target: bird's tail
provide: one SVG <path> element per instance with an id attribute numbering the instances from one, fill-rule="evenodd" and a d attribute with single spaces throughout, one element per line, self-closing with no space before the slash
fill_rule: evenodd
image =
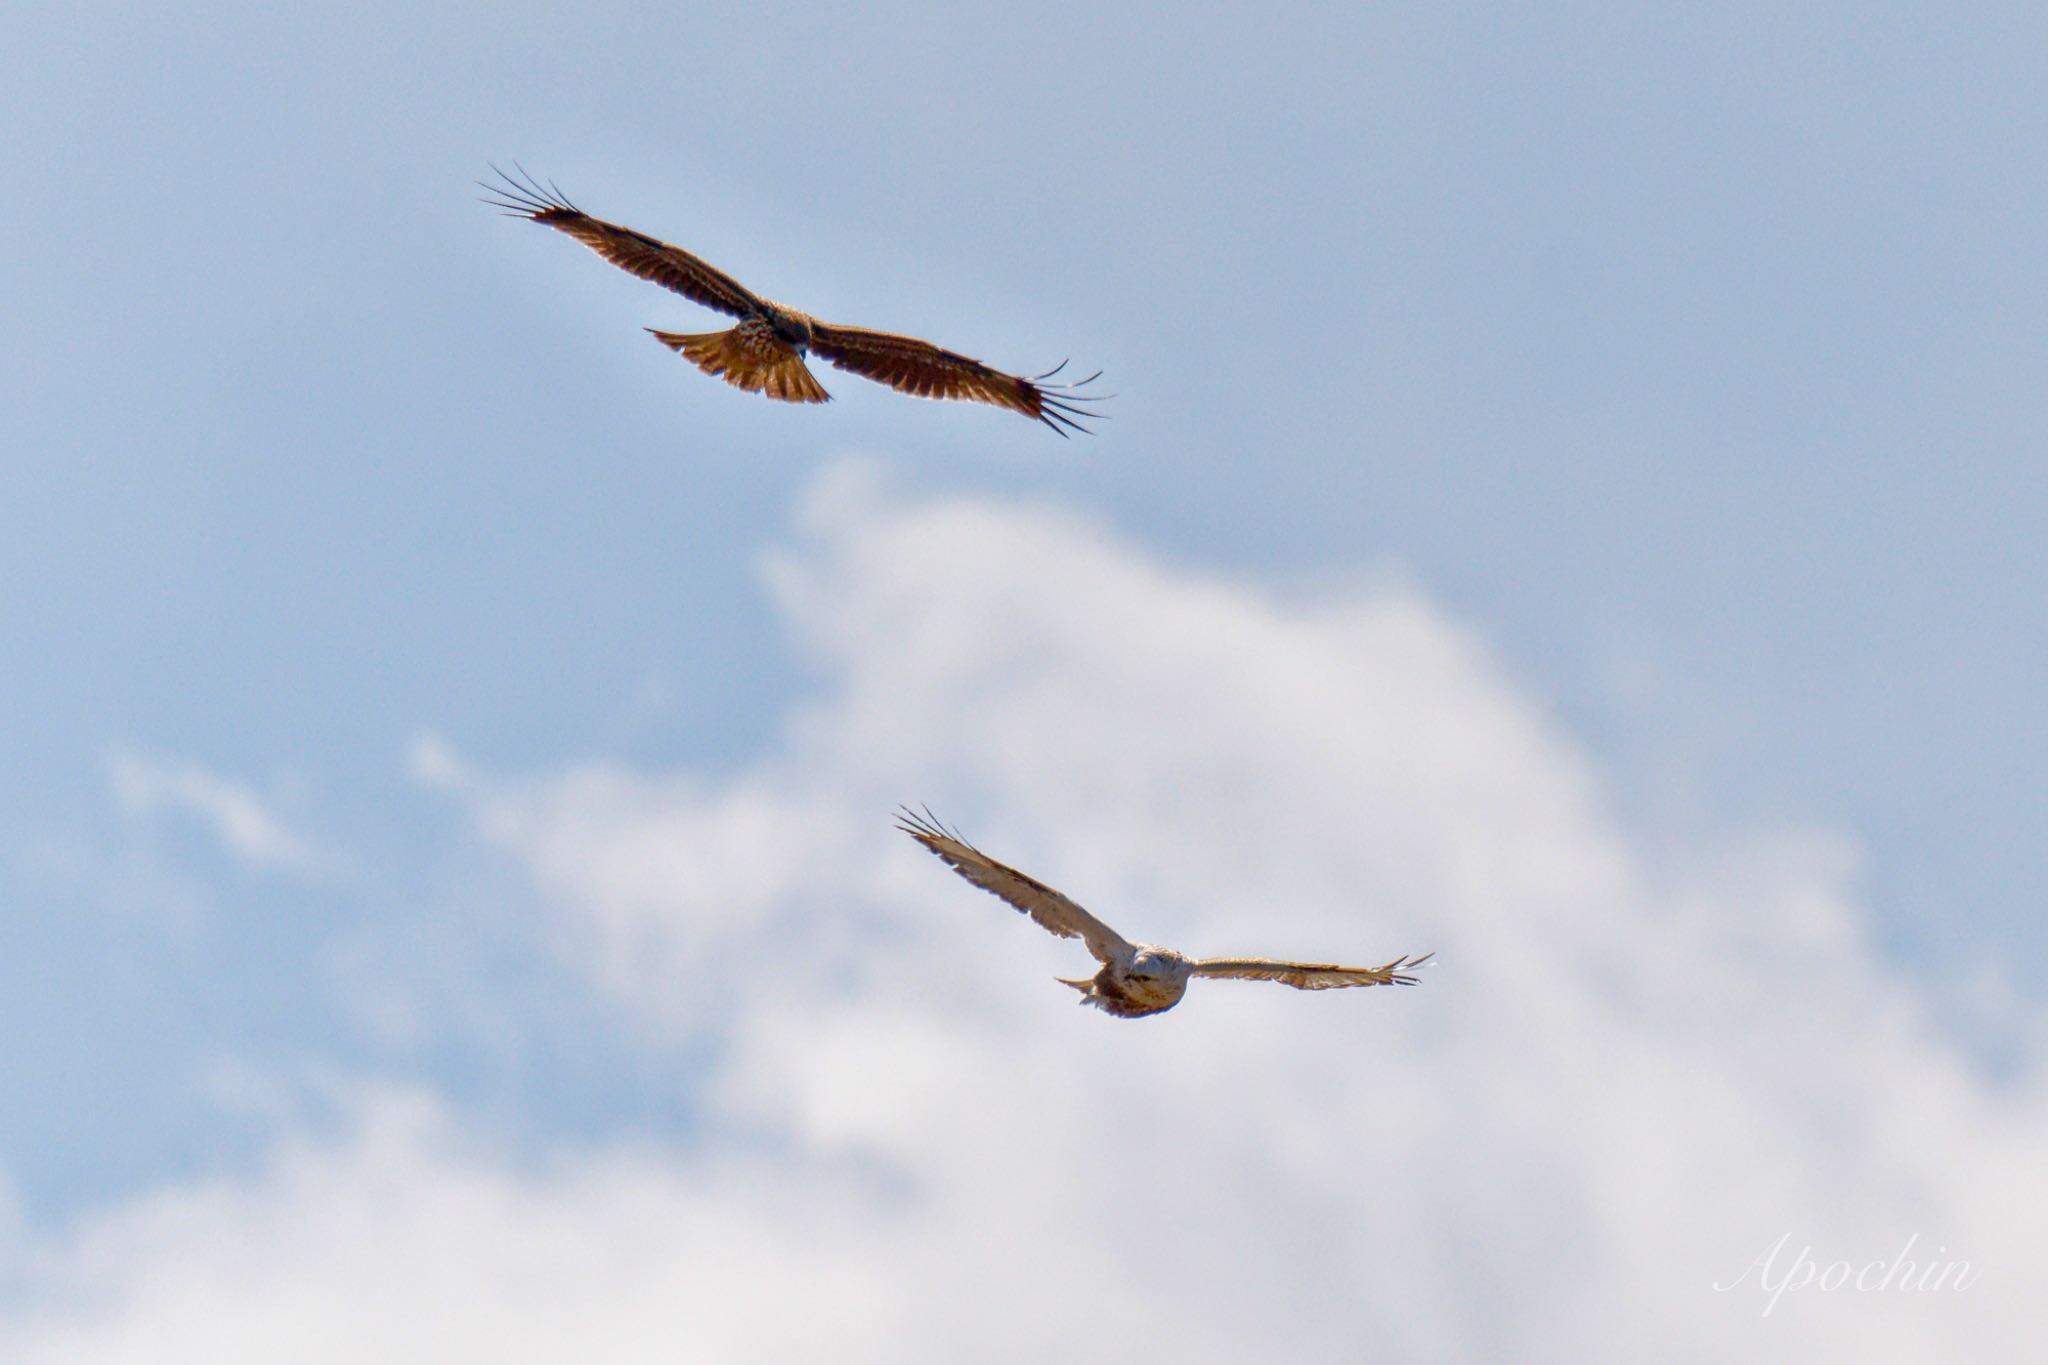
<path id="1" fill-rule="evenodd" d="M 709 374 L 719 377 L 745 391 L 762 393 L 771 398 L 789 402 L 814 403 L 829 401 L 829 394 L 806 367 L 802 354 L 780 341 L 764 344 L 759 332 L 743 325 L 722 331 L 697 334 L 680 334 L 647 329 L 661 342 Z"/>

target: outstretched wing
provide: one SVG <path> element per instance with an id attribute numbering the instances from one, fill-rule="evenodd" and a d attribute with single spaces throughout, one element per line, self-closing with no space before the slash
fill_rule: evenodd
<path id="1" fill-rule="evenodd" d="M 811 350 L 838 367 L 918 397 L 984 402 L 1016 411 L 1040 421 L 1064 437 L 1070 431 L 1087 431 L 1081 420 L 1102 415 L 1075 405 L 1097 402 L 1107 395 L 1086 395 L 1076 391 L 1101 375 L 1068 383 L 1047 382 L 1065 366 L 1028 378 L 1002 373 L 978 361 L 912 337 L 873 330 L 813 322 Z"/>
<path id="2" fill-rule="evenodd" d="M 1127 961 L 1134 950 L 1129 943 L 1066 896 L 1031 877 L 990 858 L 938 823 L 928 810 L 921 814 L 900 808 L 897 828 L 911 835 L 965 879 L 1009 903 L 1058 937 L 1082 938 L 1092 955 L 1100 962 Z"/>
<path id="3" fill-rule="evenodd" d="M 1390 984 L 1413 985 L 1419 980 L 1411 972 L 1426 964 L 1435 956 L 1431 953 L 1419 957 L 1399 958 L 1378 968 L 1359 968 L 1258 958 L 1214 958 L 1197 960 L 1192 966 L 1197 976 L 1273 981 L 1303 990 L 1313 990 Z"/>
<path id="4" fill-rule="evenodd" d="M 503 184 L 477 183 L 501 198 L 485 200 L 510 213 L 558 229 L 589 247 L 606 260 L 636 276 L 654 282 L 710 308 L 741 318 L 761 313 L 760 299 L 731 277 L 688 252 L 631 229 L 591 217 L 570 203 L 552 183 L 544 187 L 519 168 L 520 180 L 493 166 Z"/>

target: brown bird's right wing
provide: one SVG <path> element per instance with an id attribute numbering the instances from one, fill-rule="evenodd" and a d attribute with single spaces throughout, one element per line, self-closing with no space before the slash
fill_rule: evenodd
<path id="1" fill-rule="evenodd" d="M 910 336 L 813 321 L 811 350 L 836 366 L 914 396 L 935 399 L 958 399 L 988 403 L 1030 416 L 1065 437 L 1069 431 L 1087 431 L 1081 420 L 1102 416 L 1073 404 L 1099 402 L 1102 396 L 1081 394 L 1075 391 L 1099 377 L 1099 373 L 1071 383 L 1047 383 L 1064 365 L 1030 378 L 1006 374 L 976 360 Z"/>
<path id="2" fill-rule="evenodd" d="M 1093 956 L 1100 962 L 1128 961 L 1133 952 L 1131 944 L 1066 896 L 1031 877 L 990 858 L 938 823 L 927 809 L 922 815 L 904 808 L 899 810 L 898 828 L 911 835 L 965 879 L 1009 903 L 1058 937 L 1081 937 Z"/>
<path id="3" fill-rule="evenodd" d="M 477 183 L 501 198 L 485 201 L 514 215 L 550 226 L 575 238 L 611 263 L 640 278 L 654 282 L 710 308 L 739 318 L 761 314 L 761 300 L 737 281 L 691 253 L 631 229 L 591 217 L 570 203 L 551 183 L 544 188 L 519 168 L 523 184 L 493 165 L 503 184 Z"/>

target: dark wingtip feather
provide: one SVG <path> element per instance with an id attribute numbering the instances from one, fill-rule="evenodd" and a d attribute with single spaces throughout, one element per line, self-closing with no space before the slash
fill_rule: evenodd
<path id="1" fill-rule="evenodd" d="M 516 215 L 536 220 L 550 214 L 575 213 L 582 212 L 550 181 L 545 187 L 537 181 L 518 163 L 514 162 L 515 175 L 508 173 L 495 163 L 488 163 L 492 172 L 498 177 L 499 183 L 475 182 L 482 188 L 499 197 L 483 201 Z"/>
<path id="2" fill-rule="evenodd" d="M 948 829 L 931 811 L 928 805 L 922 806 L 920 810 L 913 810 L 906 804 L 898 807 L 896 814 L 896 828 L 929 845 L 932 839 L 945 839 L 965 845 L 966 841 L 955 831 Z"/>
<path id="3" fill-rule="evenodd" d="M 1395 984 L 1410 985 L 1418 984 L 1419 979 L 1408 973 L 1431 964 L 1436 955 L 1433 951 L 1420 956 L 1398 959 L 1385 969 L 1392 973 L 1391 979 Z"/>
<path id="4" fill-rule="evenodd" d="M 1084 419 L 1108 420 L 1108 415 L 1075 404 L 1099 403 L 1115 395 L 1081 393 L 1080 389 L 1102 377 L 1100 370 L 1078 381 L 1047 382 L 1067 366 L 1065 358 L 1059 364 L 1027 381 L 1037 401 L 1039 410 L 1033 416 L 1064 438 L 1073 433 L 1092 434 Z"/>

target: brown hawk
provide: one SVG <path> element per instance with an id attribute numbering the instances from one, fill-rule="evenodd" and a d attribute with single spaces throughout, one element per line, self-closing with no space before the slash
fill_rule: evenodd
<path id="1" fill-rule="evenodd" d="M 497 197 L 485 202 L 570 235 L 616 266 L 741 321 L 724 331 L 689 334 L 646 330 L 706 372 L 744 390 L 787 402 L 824 403 L 830 396 L 804 364 L 806 353 L 814 353 L 836 366 L 918 397 L 985 402 L 1033 417 L 1061 435 L 1086 430 L 1081 420 L 1102 415 L 1074 405 L 1100 401 L 1103 396 L 1077 392 L 1101 373 L 1073 382 L 1049 383 L 1065 364 L 1030 378 L 1006 374 L 970 358 L 913 337 L 827 323 L 757 295 L 695 255 L 631 229 L 591 217 L 570 203 L 551 182 L 544 187 L 520 168 L 518 180 L 493 166 L 502 184 L 477 183 Z"/>
<path id="2" fill-rule="evenodd" d="M 1412 971 L 1429 963 L 1435 954 L 1400 958 L 1374 969 L 1261 958 L 1190 958 L 1172 949 L 1127 941 L 1066 896 L 1031 877 L 988 857 L 940 824 L 927 810 L 922 814 L 900 809 L 897 825 L 971 883 L 1003 899 L 1058 937 L 1079 937 L 1102 967 L 1092 978 L 1055 978 L 1081 992 L 1083 1005 L 1093 1005 L 1119 1018 L 1136 1018 L 1163 1012 L 1180 1001 L 1192 976 L 1275 981 L 1302 990 L 1417 983 Z"/>

